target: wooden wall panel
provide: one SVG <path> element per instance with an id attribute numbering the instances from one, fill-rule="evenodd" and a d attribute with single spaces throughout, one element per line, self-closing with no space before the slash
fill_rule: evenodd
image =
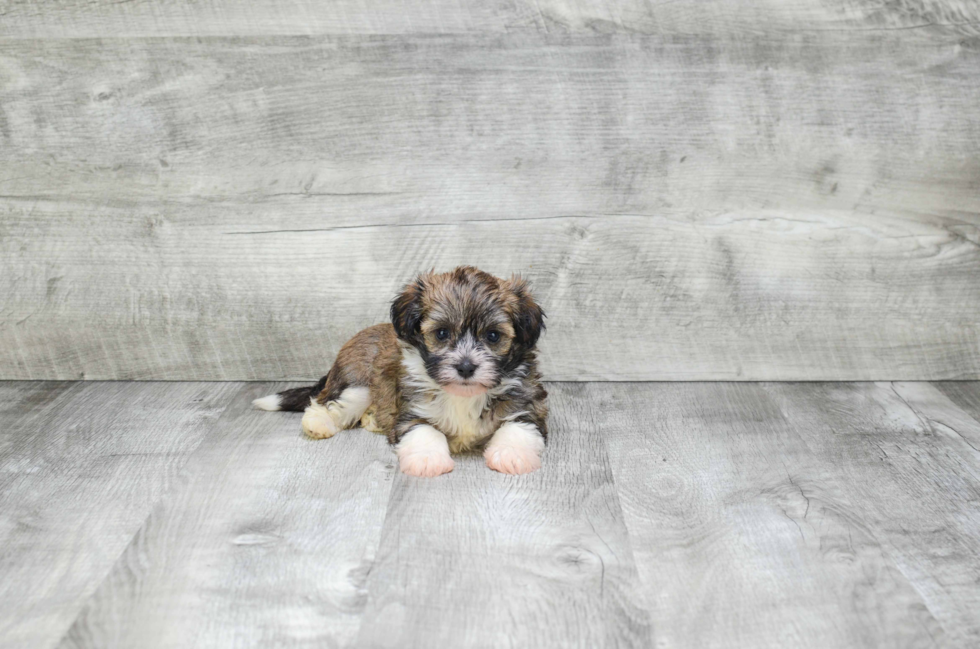
<path id="1" fill-rule="evenodd" d="M 18 233 L 4 249 L 8 324 L 0 332 L 0 365 L 13 377 L 251 379 L 271 376 L 314 377 L 325 372 L 337 348 L 358 329 L 385 319 L 389 299 L 415 270 L 471 262 L 498 274 L 521 270 L 533 280 L 549 319 L 542 345 L 547 378 L 558 380 L 824 379 L 940 376 L 960 379 L 980 373 L 977 339 L 980 317 L 980 254 L 975 227 L 958 221 L 802 213 L 731 213 L 698 220 L 645 216 L 572 217 L 503 221 L 314 228 L 312 222 L 282 230 L 247 211 L 202 219 L 195 213 L 137 214 L 109 207 L 80 219 L 39 204 L 31 216 L 6 221 Z M 11 267 L 33 270 L 17 276 Z"/>
<path id="2" fill-rule="evenodd" d="M 980 45 L 830 34 L 817 37 L 734 38 L 613 36 L 572 38 L 520 34 L 511 36 L 0 41 L 0 68 L 4 77 L 0 196 L 119 204 L 161 202 L 243 205 L 276 204 L 283 218 L 300 210 L 326 217 L 424 219 L 599 214 L 698 214 L 744 208 L 815 208 L 866 213 L 888 208 L 930 213 L 980 212 Z"/>
<path id="3" fill-rule="evenodd" d="M 653 2 L 649 0 L 349 0 L 279 2 L 275 0 L 198 0 L 191 2 L 175 2 L 88 0 L 0 0 L 0 17 L 6 36 L 20 38 L 209 35 L 426 34 L 532 31 L 546 33 L 737 33 L 766 34 L 775 32 L 919 30 L 932 35 L 980 34 L 980 8 L 974 0 L 700 0 L 693 2 Z"/>
<path id="4" fill-rule="evenodd" d="M 359 328 L 383 319 L 392 292 L 417 269 L 474 263 L 496 273 L 523 272 L 532 278 L 551 320 L 542 346 L 550 379 L 951 379 L 980 377 L 980 158 L 980 49 L 972 39 L 929 39 L 897 33 L 830 32 L 756 37 L 578 35 L 528 32 L 498 35 L 65 40 L 0 40 L 0 295 L 0 378 L 301 379 L 322 374 L 339 345 Z"/>

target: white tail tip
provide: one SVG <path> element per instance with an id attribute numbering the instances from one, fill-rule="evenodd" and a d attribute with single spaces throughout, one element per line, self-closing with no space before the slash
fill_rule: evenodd
<path id="1" fill-rule="evenodd" d="M 253 406 L 259 409 L 267 411 L 280 411 L 280 402 L 278 394 L 273 394 L 265 397 L 259 398 L 252 401 Z"/>

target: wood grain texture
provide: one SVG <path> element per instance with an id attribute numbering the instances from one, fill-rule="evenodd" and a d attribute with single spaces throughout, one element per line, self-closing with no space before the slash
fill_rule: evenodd
<path id="1" fill-rule="evenodd" d="M 893 384 L 893 391 L 905 401 L 912 410 L 918 414 L 923 425 L 931 434 L 948 436 L 955 441 L 959 450 L 973 456 L 967 448 L 977 453 L 976 459 L 980 459 L 980 421 L 976 417 L 976 412 L 967 404 L 963 407 L 960 400 L 949 397 L 945 392 L 934 385 L 920 382 L 908 383 L 902 382 Z M 972 383 L 972 397 L 978 393 L 976 384 Z"/>
<path id="2" fill-rule="evenodd" d="M 3 197 L 133 208 L 133 201 L 154 206 L 203 202 L 223 211 L 275 205 L 311 216 L 347 217 L 341 224 L 464 218 L 520 218 L 574 214 L 690 214 L 742 208 L 806 208 L 867 213 L 885 209 L 950 215 L 980 212 L 975 151 L 980 139 L 978 49 L 970 40 L 952 43 L 923 41 L 895 35 L 854 36 L 831 33 L 767 38 L 615 35 L 596 37 L 517 35 L 68 40 L 0 41 L 5 88 L 0 105 L 5 115 Z"/>
<path id="3" fill-rule="evenodd" d="M 0 40 L 5 93 L 0 94 L 0 166 L 0 289 L 6 297 L 0 317 L 0 377 L 17 378 L 301 379 L 322 375 L 339 346 L 360 328 L 382 320 L 395 289 L 418 269 L 474 263 L 496 273 L 527 272 L 551 318 L 543 344 L 545 374 L 552 379 L 956 379 L 980 377 L 980 183 L 980 52 L 971 39 L 933 41 L 896 34 L 858 35 L 833 32 L 760 38 L 522 33 L 500 35 L 205 39 Z"/>
<path id="4" fill-rule="evenodd" d="M 378 555 L 367 582 L 367 605 L 357 644 L 364 647 L 462 647 L 466 646 L 521 647 L 649 647 L 650 631 L 630 546 L 603 443 L 603 425 L 583 384 L 550 385 L 550 435 L 541 470 L 519 478 L 489 471 L 480 455 L 458 457 L 454 471 L 436 480 L 396 476 Z"/>
<path id="5" fill-rule="evenodd" d="M 943 631 L 908 578 L 898 569 L 863 518 L 861 505 L 841 482 L 838 467 L 814 453 L 759 384 L 734 383 L 589 385 L 584 399 L 603 415 L 603 428 L 633 550 L 648 597 L 656 647 L 917 647 L 943 643 Z M 943 474 L 950 469 L 939 461 L 930 468 Z"/>
<path id="6" fill-rule="evenodd" d="M 980 424 L 946 394 L 952 383 L 644 383 L 551 384 L 552 433 L 541 472 L 518 478 L 491 473 L 477 456 L 460 457 L 453 473 L 427 481 L 398 475 L 393 454 L 381 437 L 357 429 L 317 443 L 300 436 L 298 414 L 251 411 L 249 400 L 283 384 L 0 383 L 0 647 L 364 646 L 707 647 L 974 647 L 980 637 L 975 611 L 980 607 Z M 980 394 L 980 383 L 957 383 L 960 393 Z"/>
<path id="7" fill-rule="evenodd" d="M 394 456 L 383 437 L 360 430 L 343 433 L 328 441 L 314 441 L 301 436 L 298 413 L 267 413 L 250 409 L 250 400 L 286 386 L 257 384 L 246 387 L 229 406 L 229 411 L 183 469 L 181 487 L 160 501 L 63 639 L 61 647 L 348 646 L 356 636 L 366 599 L 365 582 L 373 564 L 394 469 Z"/>
<path id="8" fill-rule="evenodd" d="M 86 599 L 109 571 L 154 504 L 169 490 L 179 469 L 210 428 L 239 386 L 235 384 L 87 383 L 0 383 L 0 616 L 0 646 L 26 648 L 51 647 L 70 626 Z"/>
<path id="9" fill-rule="evenodd" d="M 980 604 L 980 454 L 970 441 L 980 438 L 980 425 L 929 384 L 772 384 L 766 388 L 809 450 L 828 464 L 839 467 L 840 484 L 853 502 L 855 515 L 868 528 L 903 575 L 912 583 L 931 615 L 943 628 L 942 638 L 930 630 L 936 645 L 967 648 L 980 643 L 980 620 L 975 616 Z"/>
<path id="10" fill-rule="evenodd" d="M 531 31 L 549 33 L 745 33 L 758 34 L 789 31 L 913 31 L 934 36 L 980 34 L 980 8 L 971 0 L 898 0 L 887 2 L 868 0 L 701 0 L 697 2 L 668 2 L 589 0 L 390 0 L 317 2 L 310 0 L 285 4 L 274 0 L 215 0 L 158 3 L 142 0 L 121 3 L 108 1 L 70 0 L 55 3 L 42 0 L 1 0 L 0 12 L 5 38 L 74 37 L 249 35 L 279 34 L 450 33 Z"/>
<path id="11" fill-rule="evenodd" d="M 944 394 L 960 408 L 978 421 L 980 421 L 980 383 L 969 381 L 934 382 L 933 386 Z"/>

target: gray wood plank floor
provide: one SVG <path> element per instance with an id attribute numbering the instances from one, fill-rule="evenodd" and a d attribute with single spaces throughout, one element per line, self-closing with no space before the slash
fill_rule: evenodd
<path id="1" fill-rule="evenodd" d="M 401 476 L 382 437 L 355 430 L 318 443 L 301 437 L 297 413 L 265 413 L 249 409 L 249 400 L 285 384 L 0 382 L 0 647 L 418 646 L 829 647 L 972 647 L 980 637 L 980 383 L 550 383 L 553 433 L 541 472 L 516 478 L 494 474 L 476 456 L 462 457 L 451 474 L 427 481 Z"/>
<path id="2" fill-rule="evenodd" d="M 151 507 L 173 487 L 180 468 L 209 432 L 241 383 L 0 383 L 0 620 L 0 646 L 33 647 L 51 646 L 72 624 L 87 597 L 97 588 L 141 526 Z"/>

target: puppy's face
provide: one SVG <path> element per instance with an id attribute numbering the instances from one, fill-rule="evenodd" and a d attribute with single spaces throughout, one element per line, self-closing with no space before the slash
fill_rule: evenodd
<path id="1" fill-rule="evenodd" d="M 448 273 L 421 275 L 396 298 L 391 307 L 392 322 L 399 337 L 419 350 L 429 376 L 448 392 L 460 396 L 475 396 L 493 388 L 519 367 L 525 356 L 534 348 L 543 326 L 544 313 L 530 295 L 526 282 L 518 277 L 502 280 L 471 267 L 460 267 Z"/>

